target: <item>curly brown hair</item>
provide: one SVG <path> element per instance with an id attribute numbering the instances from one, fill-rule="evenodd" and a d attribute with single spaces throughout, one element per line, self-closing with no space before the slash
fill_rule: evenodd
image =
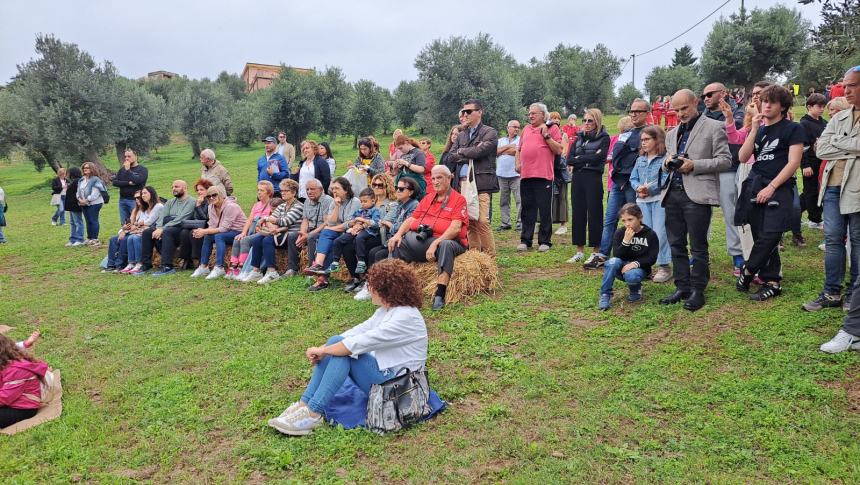
<path id="1" fill-rule="evenodd" d="M 19 360 L 35 361 L 35 359 L 30 355 L 17 347 L 15 341 L 4 335 L 0 335 L 0 369 L 5 368 L 8 363 L 12 361 Z"/>
<path id="2" fill-rule="evenodd" d="M 422 292 L 422 287 L 418 280 L 416 273 L 410 265 L 399 259 L 385 259 L 373 265 L 367 273 L 367 281 L 368 289 L 376 293 L 385 305 L 392 307 L 403 306 L 421 308 L 423 303 Z"/>

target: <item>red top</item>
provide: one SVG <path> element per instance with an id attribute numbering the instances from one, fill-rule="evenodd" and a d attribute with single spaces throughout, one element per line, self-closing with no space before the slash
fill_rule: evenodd
<path id="1" fill-rule="evenodd" d="M 467 232 L 469 220 L 467 210 L 465 197 L 451 188 L 447 200 L 437 201 L 435 192 L 428 193 L 421 201 L 411 216 L 413 221 L 410 228 L 412 231 L 416 231 L 419 225 L 423 224 L 433 227 L 433 237 L 440 237 L 449 227 L 454 220 L 461 220 L 462 224 L 458 236 L 458 240 L 464 247 L 468 248 Z"/>
<path id="2" fill-rule="evenodd" d="M 428 190 L 432 187 L 431 178 L 431 169 L 435 166 L 436 162 L 434 155 L 429 150 L 423 151 L 425 158 L 425 170 L 423 174 Z"/>
<path id="3" fill-rule="evenodd" d="M 654 101 L 653 105 L 652 106 L 652 111 L 655 112 L 661 112 L 663 109 L 662 102 Z"/>
<path id="4" fill-rule="evenodd" d="M 550 148 L 544 139 L 540 129 L 529 124 L 524 127 L 521 135 L 519 148 L 520 152 L 520 159 L 522 167 L 520 174 L 522 179 L 535 178 L 550 180 L 554 180 L 554 163 L 555 155 Z M 561 130 L 554 124 L 547 130 L 551 138 L 557 142 L 561 143 Z"/>
<path id="5" fill-rule="evenodd" d="M 844 85 L 840 82 L 835 84 L 834 84 L 831 89 L 830 95 L 831 99 L 838 97 L 846 96 L 845 95 L 845 90 Z"/>

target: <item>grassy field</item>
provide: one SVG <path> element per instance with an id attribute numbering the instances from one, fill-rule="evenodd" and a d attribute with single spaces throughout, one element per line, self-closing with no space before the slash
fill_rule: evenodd
<path id="1" fill-rule="evenodd" d="M 860 473 L 860 360 L 854 351 L 831 357 L 816 350 L 839 327 L 842 311 L 803 313 L 799 304 L 819 292 L 822 276 L 821 233 L 808 231 L 809 247 L 785 250 L 785 293 L 774 301 L 756 305 L 734 289 L 719 215 L 712 222 L 711 251 L 713 274 L 706 308 L 694 314 L 656 302 L 673 288 L 646 282 L 644 304 L 627 306 L 622 288 L 611 312 L 596 311 L 599 276 L 563 262 L 572 254 L 569 237 L 557 237 L 550 253 L 516 254 L 514 233 L 496 233 L 503 286 L 499 293 L 426 315 L 431 338 L 429 366 L 432 385 L 452 406 L 436 419 L 399 435 L 380 437 L 365 431 L 325 428 L 304 439 L 287 439 L 264 424 L 300 395 L 311 371 L 303 356 L 304 349 L 368 317 L 374 309 L 369 302 L 357 302 L 338 290 L 309 294 L 299 278 L 263 287 L 230 282 L 190 280 L 187 272 L 159 280 L 98 273 L 104 249 L 64 248 L 69 229 L 50 226 L 49 173 L 37 173 L 26 163 L 0 162 L 0 182 L 10 201 L 8 244 L 0 246 L 0 323 L 17 327 L 12 336 L 22 338 L 38 327 L 45 333 L 36 353 L 64 372 L 65 410 L 61 419 L 13 437 L 0 437 L 0 476 L 5 483 L 54 482 L 226 482 L 271 480 L 305 482 L 566 482 L 855 483 Z M 151 183 L 165 196 L 173 179 L 195 180 L 200 168 L 186 143 L 177 140 L 147 158 Z M 258 145 L 249 149 L 218 146 L 218 157 L 232 172 L 239 200 L 246 209 L 253 196 Z M 118 227 L 114 200 L 102 212 L 103 240 Z M 333 144 L 340 172 L 352 153 L 350 138 Z"/>

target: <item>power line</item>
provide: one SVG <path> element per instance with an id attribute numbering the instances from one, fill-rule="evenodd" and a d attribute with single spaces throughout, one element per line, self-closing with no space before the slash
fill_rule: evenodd
<path id="1" fill-rule="evenodd" d="M 689 28 L 679 34 L 668 41 L 656 47 L 646 51 L 638 54 L 634 54 L 634 57 L 638 57 L 643 55 L 648 54 L 665 46 L 676 40 L 684 35 L 716 13 L 726 5 L 732 1 L 730 0 L 726 0 L 726 1 L 706 16 L 693 25 Z"/>

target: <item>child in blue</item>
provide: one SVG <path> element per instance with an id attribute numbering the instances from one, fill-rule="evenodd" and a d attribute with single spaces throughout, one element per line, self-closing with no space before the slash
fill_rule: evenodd
<path id="1" fill-rule="evenodd" d="M 355 274 L 363 274 L 367 268 L 366 260 L 367 248 L 381 245 L 379 222 L 382 215 L 376 205 L 376 196 L 371 188 L 366 188 L 359 193 L 361 207 L 352 214 L 352 220 L 348 222 L 349 228 L 335 240 L 331 251 L 332 261 L 329 267 L 329 272 L 336 272 L 339 268 L 339 263 L 345 246 L 354 243 L 357 262 Z"/>
<path id="2" fill-rule="evenodd" d="M 613 237 L 612 251 L 615 256 L 605 262 L 603 281 L 601 286 L 598 306 L 600 310 L 609 310 L 613 289 L 613 285 L 616 278 L 624 281 L 628 285 L 630 292 L 628 298 L 628 302 L 637 302 L 642 299 L 641 282 L 650 275 L 652 265 L 656 262 L 659 249 L 659 240 L 657 234 L 647 225 L 642 224 L 643 213 L 639 206 L 634 203 L 627 203 L 621 209 L 618 215 L 624 226 L 617 229 Z"/>

